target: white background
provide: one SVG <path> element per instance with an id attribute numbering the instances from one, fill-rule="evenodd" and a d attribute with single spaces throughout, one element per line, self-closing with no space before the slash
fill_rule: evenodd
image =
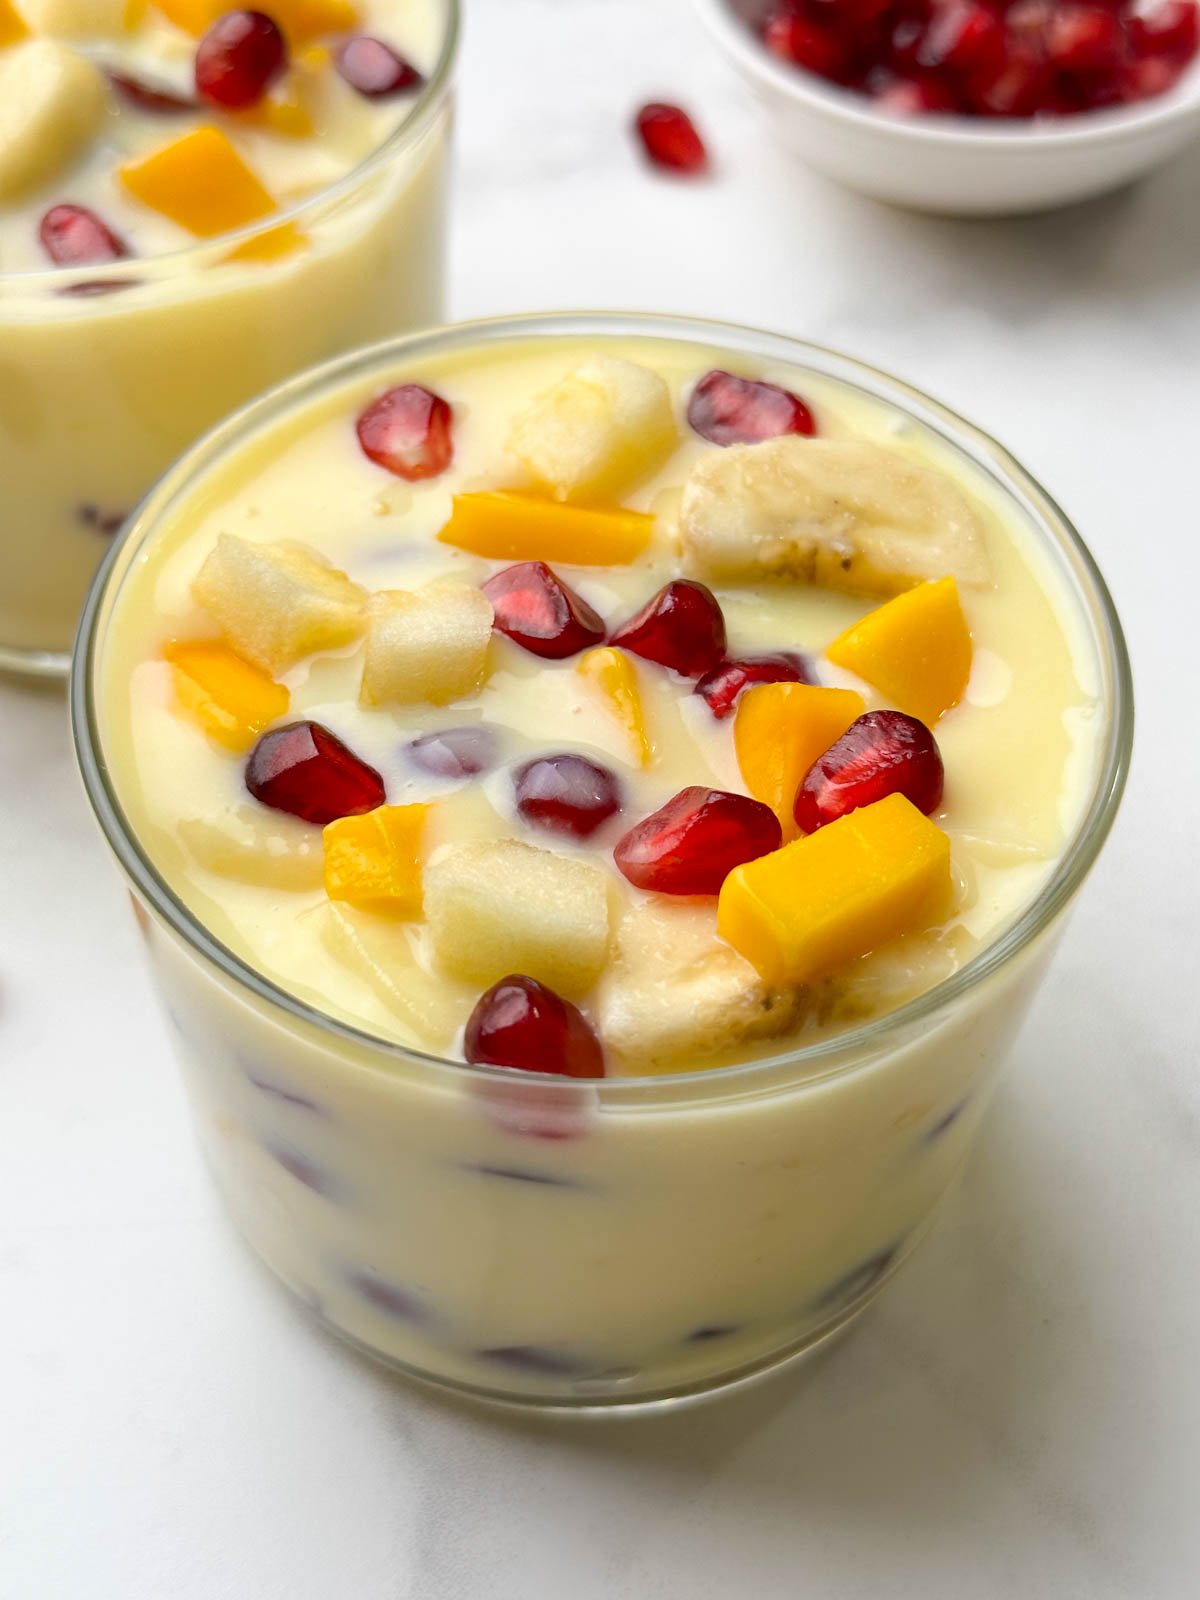
<path id="1" fill-rule="evenodd" d="M 777 152 L 682 0 L 468 0 L 451 294 L 455 314 L 582 305 L 689 311 L 760 323 L 837 345 L 908 377 L 998 434 L 1059 496 L 1097 552 L 1126 618 L 1140 698 L 1135 774 L 1123 815 L 1024 1035 L 968 1177 L 919 1255 L 847 1341 L 807 1370 L 735 1398 L 659 1420 L 556 1423 L 499 1419 L 410 1390 L 350 1356 L 302 1320 L 233 1239 L 202 1176 L 125 901 L 76 786 L 59 693 L 0 686 L 0 1597 L 4 1600 L 791 1600 L 1007 1600 L 1188 1600 L 1200 1569 L 1200 1365 L 1197 817 L 1200 404 L 1200 148 L 1138 189 L 1043 220 L 962 224 L 898 214 L 829 187 Z M 719 172 L 705 184 L 670 183 L 641 168 L 625 134 L 631 108 L 658 94 L 690 103 L 712 140 Z"/>

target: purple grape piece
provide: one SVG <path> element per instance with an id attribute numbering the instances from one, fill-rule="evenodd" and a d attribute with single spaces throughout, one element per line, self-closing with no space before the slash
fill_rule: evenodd
<path id="1" fill-rule="evenodd" d="M 287 1089 L 260 1076 L 251 1067 L 242 1068 L 250 1084 L 267 1096 L 321 1117 L 327 1116 L 325 1109 L 314 1101 L 303 1095 Z"/>
<path id="2" fill-rule="evenodd" d="M 78 519 L 83 525 L 104 536 L 113 537 L 123 525 L 127 517 L 127 512 L 109 510 L 92 503 L 83 503 L 77 509 Z"/>
<path id="3" fill-rule="evenodd" d="M 467 1166 L 464 1170 L 478 1175 L 503 1179 L 522 1183 L 575 1190 L 582 1190 L 585 1186 L 573 1180 L 546 1173 L 525 1169 L 486 1164 Z"/>
<path id="4" fill-rule="evenodd" d="M 881 1279 L 897 1256 L 899 1245 L 897 1241 L 866 1260 L 836 1281 L 818 1296 L 814 1303 L 816 1308 L 826 1310 L 849 1304 L 861 1297 Z"/>
<path id="5" fill-rule="evenodd" d="M 922 1143 L 927 1144 L 935 1142 L 958 1120 L 968 1104 L 968 1100 L 964 1099 L 954 1106 L 929 1128 L 922 1137 Z"/>
<path id="6" fill-rule="evenodd" d="M 686 1337 L 686 1342 L 705 1342 L 730 1337 L 741 1331 L 740 1325 L 703 1325 L 691 1331 Z"/>
<path id="7" fill-rule="evenodd" d="M 333 1199 L 336 1194 L 336 1186 L 325 1172 L 294 1146 L 268 1141 L 264 1147 L 274 1160 L 299 1182 L 323 1197 Z"/>
<path id="8" fill-rule="evenodd" d="M 565 1352 L 551 1348 L 535 1346 L 508 1346 L 480 1350 L 475 1352 L 481 1359 L 522 1372 L 552 1376 L 571 1377 L 578 1376 L 593 1370 L 589 1365 Z"/>
<path id="9" fill-rule="evenodd" d="M 422 1324 L 429 1320 L 427 1311 L 417 1296 L 408 1289 L 384 1279 L 368 1269 L 357 1269 L 346 1273 L 346 1280 L 350 1287 L 375 1308 L 398 1320 Z"/>
<path id="10" fill-rule="evenodd" d="M 435 776 L 459 780 L 478 775 L 493 766 L 496 758 L 496 740 L 491 728 L 478 724 L 441 730 L 420 736 L 408 742 L 403 748 L 410 762 L 421 770 Z"/>

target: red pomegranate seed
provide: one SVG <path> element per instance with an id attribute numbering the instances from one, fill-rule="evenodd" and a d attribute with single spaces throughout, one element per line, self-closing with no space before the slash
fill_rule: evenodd
<path id="1" fill-rule="evenodd" d="M 225 110 L 244 110 L 256 105 L 287 67 L 287 50 L 283 34 L 271 17 L 253 10 L 232 10 L 219 17 L 198 42 L 195 60 L 195 82 L 198 95 L 207 103 Z"/>
<path id="2" fill-rule="evenodd" d="M 499 981 L 481 996 L 467 1021 L 464 1043 L 465 1060 L 473 1064 L 486 1064 L 585 1079 L 602 1078 L 605 1070 L 602 1047 L 588 1022 L 576 1007 L 539 982 L 523 975 L 511 975 Z"/>
<path id="3" fill-rule="evenodd" d="M 811 409 L 799 397 L 777 385 L 743 378 L 717 369 L 706 374 L 695 387 L 688 404 L 687 419 L 693 431 L 705 439 L 720 446 L 754 442 L 790 434 L 812 436 L 817 430 Z"/>
<path id="4" fill-rule="evenodd" d="M 847 44 L 832 28 L 785 9 L 771 15 L 763 25 L 762 36 L 767 47 L 772 53 L 794 65 L 827 79 L 837 80 L 844 76 L 850 67 L 851 51 Z"/>
<path id="5" fill-rule="evenodd" d="M 708 168 L 708 157 L 704 143 L 688 114 L 678 106 L 662 103 L 651 103 L 642 107 L 637 114 L 635 126 L 648 158 L 658 167 L 684 175 L 699 175 Z"/>
<path id="6" fill-rule="evenodd" d="M 567 833 L 580 838 L 587 837 L 620 808 L 620 793 L 615 776 L 607 769 L 579 755 L 563 753 L 533 759 L 519 767 L 513 775 L 517 810 L 526 821 L 549 830 Z"/>
<path id="7" fill-rule="evenodd" d="M 563 659 L 587 647 L 604 642 L 605 624 L 596 611 L 541 561 L 528 561 L 509 567 L 486 581 L 481 588 L 493 606 L 495 627 L 531 653 L 547 659 Z"/>
<path id="8" fill-rule="evenodd" d="M 1194 0 L 1163 0 L 1154 9 L 1129 16 L 1124 23 L 1129 43 L 1135 55 L 1142 58 L 1157 58 L 1176 63 L 1184 63 L 1195 55 L 1200 44 L 1200 13 Z"/>
<path id="9" fill-rule="evenodd" d="M 716 894 L 729 873 L 736 867 L 779 848 L 783 840 L 779 820 L 767 805 L 743 795 L 693 785 L 680 791 L 660 809 L 630 829 L 615 846 L 614 859 L 621 873 L 638 888 L 667 894 L 688 895 Z"/>
<path id="10" fill-rule="evenodd" d="M 665 586 L 640 610 L 612 634 L 609 642 L 645 659 L 670 668 L 687 677 L 700 677 L 718 664 L 724 655 L 726 636 L 724 617 L 717 599 L 705 585 L 689 580 L 675 580 Z"/>
<path id="11" fill-rule="evenodd" d="M 358 35 L 344 42 L 335 53 L 335 67 L 342 79 L 359 94 L 369 99 L 380 99 L 419 88 L 425 81 L 422 74 L 386 43 L 372 36 Z"/>
<path id="12" fill-rule="evenodd" d="M 495 740 L 490 728 L 475 724 L 425 734 L 410 741 L 404 748 L 411 762 L 420 769 L 433 775 L 453 779 L 462 779 L 480 774 L 494 764 L 495 756 Z"/>
<path id="13" fill-rule="evenodd" d="M 798 826 L 808 834 L 856 809 L 900 792 L 927 815 L 935 810 L 942 799 L 944 780 L 943 764 L 934 736 L 926 725 L 915 718 L 893 709 L 865 713 L 814 763 L 798 789 L 793 813 Z"/>
<path id="14" fill-rule="evenodd" d="M 911 78 L 898 78 L 887 81 L 873 88 L 874 103 L 879 109 L 900 116 L 954 111 L 957 107 L 953 96 L 932 77 L 922 76 Z"/>
<path id="15" fill-rule="evenodd" d="M 60 204 L 50 208 L 42 218 L 39 227 L 39 240 L 49 259 L 56 264 L 78 266 L 127 258 L 130 253 L 124 242 L 90 209 L 75 204 Z"/>
<path id="16" fill-rule="evenodd" d="M 970 108 L 980 115 L 1010 118 L 1023 118 L 1032 116 L 1041 108 L 1050 80 L 1049 70 L 1042 55 L 1026 49 L 1010 48 L 998 66 L 969 76 L 966 81 L 965 90 Z"/>
<path id="17" fill-rule="evenodd" d="M 1003 27 L 995 13 L 977 0 L 951 0 L 951 3 L 936 7 L 913 54 L 916 67 L 933 71 L 948 70 L 957 73 L 997 68 L 1002 62 L 1005 48 Z"/>
<path id="18" fill-rule="evenodd" d="M 721 663 L 699 680 L 694 691 L 705 699 L 718 721 L 730 715 L 742 691 L 754 684 L 777 682 L 814 683 L 814 679 L 804 658 L 793 652 L 782 652 L 777 654 L 728 660 Z"/>
<path id="19" fill-rule="evenodd" d="M 1123 44 L 1120 24 L 1114 12 L 1097 5 L 1065 5 L 1056 9 L 1049 22 L 1047 33 L 1047 51 L 1050 62 L 1060 71 L 1071 74 L 1086 74 L 1117 70 L 1121 63 Z"/>
<path id="20" fill-rule="evenodd" d="M 316 722 L 300 721 L 266 732 L 250 752 L 245 771 L 246 788 L 260 803 L 321 826 L 344 816 L 366 813 L 385 803 L 386 793 L 380 773 L 355 756 L 334 734 Z"/>
<path id="21" fill-rule="evenodd" d="M 158 115 L 178 114 L 182 112 L 197 109 L 193 101 L 129 75 L 110 70 L 107 75 L 110 83 L 124 101 L 142 111 Z"/>
<path id="22" fill-rule="evenodd" d="M 387 391 L 370 404 L 357 420 L 356 429 L 361 448 L 372 461 L 407 481 L 418 481 L 440 475 L 453 460 L 452 409 L 444 399 L 418 384 L 402 384 Z"/>

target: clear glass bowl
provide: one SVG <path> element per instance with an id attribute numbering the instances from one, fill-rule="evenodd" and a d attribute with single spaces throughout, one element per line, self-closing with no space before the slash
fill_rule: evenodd
<path id="1" fill-rule="evenodd" d="M 161 473 L 197 438 L 246 400 L 312 363 L 399 331 L 436 322 L 443 313 L 444 239 L 452 81 L 459 29 L 459 0 L 445 0 L 445 27 L 439 61 L 405 119 L 369 158 L 315 195 L 258 223 L 178 252 L 81 268 L 0 274 L 0 670 L 52 676 L 65 674 L 82 600 L 112 535 Z M 236 256 L 286 221 L 303 234 L 303 247 L 273 259 L 240 259 Z"/>
<path id="2" fill-rule="evenodd" d="M 71 694 L 76 743 L 88 796 L 132 891 L 211 1167 L 237 1225 L 271 1268 L 337 1332 L 404 1372 L 495 1400 L 574 1407 L 660 1402 L 745 1378 L 812 1347 L 860 1312 L 913 1247 L 972 1146 L 993 1080 L 1046 966 L 1068 907 L 1108 834 L 1124 784 L 1132 736 L 1131 681 L 1121 629 L 1106 588 L 1082 541 L 1044 490 L 991 439 L 919 392 L 862 364 L 815 346 L 735 327 L 663 317 L 594 314 L 515 318 L 437 330 L 376 347 L 297 378 L 223 424 L 165 477 L 112 551 L 85 606 Z M 1042 893 L 995 942 L 942 984 L 889 1014 L 825 1040 L 736 1067 L 584 1084 L 461 1065 L 399 1047 L 321 1014 L 264 979 L 197 922 L 153 865 L 130 826 L 106 754 L 99 676 L 122 580 L 155 534 L 249 436 L 342 385 L 386 382 L 392 367 L 423 354 L 560 336 L 674 339 L 807 370 L 896 408 L 985 473 L 1055 562 L 1093 651 L 1102 721 L 1095 777 L 1078 826 Z"/>

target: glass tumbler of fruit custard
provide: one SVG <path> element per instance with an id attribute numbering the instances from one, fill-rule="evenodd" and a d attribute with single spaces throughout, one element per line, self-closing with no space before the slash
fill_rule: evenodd
<path id="1" fill-rule="evenodd" d="M 457 0 L 261 0 L 261 10 L 230 10 L 224 0 L 0 0 L 0 670 L 62 674 L 86 588 L 111 537 L 160 473 L 192 442 L 236 406 L 312 362 L 440 317 L 450 79 L 457 39 Z"/>
<path id="2" fill-rule="evenodd" d="M 582 315 L 492 321 L 410 336 L 299 376 L 222 425 L 163 478 L 112 552 L 86 607 L 72 693 L 77 745 L 90 801 L 131 887 L 209 1163 L 240 1230 L 285 1283 L 343 1336 L 406 1372 L 491 1398 L 573 1407 L 664 1400 L 748 1376 L 817 1344 L 860 1311 L 912 1249 L 969 1152 L 999 1065 L 1118 805 L 1131 739 L 1130 679 L 1118 621 L 1091 557 L 1051 500 L 995 443 L 915 390 L 832 352 L 740 328 L 650 316 Z"/>

